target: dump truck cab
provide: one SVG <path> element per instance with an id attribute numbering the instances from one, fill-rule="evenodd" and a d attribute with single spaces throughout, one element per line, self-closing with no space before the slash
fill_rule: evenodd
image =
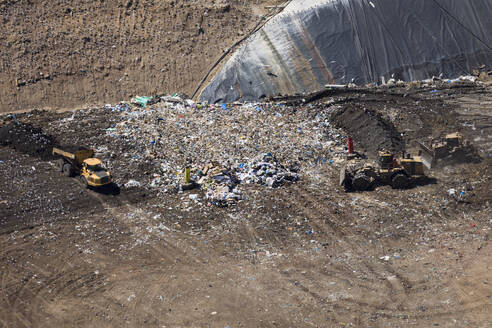
<path id="1" fill-rule="evenodd" d="M 95 187 L 99 187 L 107 184 L 111 182 L 111 176 L 109 171 L 103 167 L 101 159 L 96 158 L 87 158 L 82 162 L 81 171 L 80 170 L 81 181 L 85 184 L 89 186 Z M 85 180 L 85 182 L 82 178 L 82 176 Z"/>

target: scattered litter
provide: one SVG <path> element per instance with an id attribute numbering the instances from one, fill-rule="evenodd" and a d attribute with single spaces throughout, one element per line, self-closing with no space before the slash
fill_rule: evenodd
<path id="1" fill-rule="evenodd" d="M 128 189 L 129 188 L 133 188 L 142 186 L 141 185 L 141 183 L 135 180 L 132 179 L 130 180 L 126 183 L 125 182 L 124 187 Z"/>

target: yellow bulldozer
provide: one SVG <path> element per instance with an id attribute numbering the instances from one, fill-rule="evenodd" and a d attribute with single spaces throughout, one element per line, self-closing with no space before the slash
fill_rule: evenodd
<path id="1" fill-rule="evenodd" d="M 377 159 L 378 165 L 377 167 L 367 163 L 362 166 L 350 166 L 344 165 L 340 172 L 340 185 L 344 187 L 345 191 L 363 191 L 368 190 L 372 187 L 378 185 L 390 185 L 395 189 L 401 189 L 408 188 L 418 180 L 425 177 L 424 172 L 424 166 L 420 157 L 403 153 L 400 157 L 396 157 L 393 153 L 385 151 L 379 151 Z"/>
<path id="2" fill-rule="evenodd" d="M 109 171 L 103 167 L 101 159 L 94 158 L 94 150 L 90 149 L 81 149 L 71 152 L 57 148 L 53 148 L 53 155 L 57 156 L 56 165 L 60 171 L 64 173 L 66 176 L 71 177 L 78 175 L 80 180 L 85 187 L 101 187 L 111 183 L 111 175 Z"/>
<path id="3" fill-rule="evenodd" d="M 480 158 L 472 144 L 468 141 L 464 139 L 463 134 L 457 132 L 449 134 L 442 138 L 433 139 L 428 146 L 420 142 L 417 143 L 420 149 L 421 157 L 425 166 L 430 169 L 440 163 L 445 164 L 471 162 L 479 162 Z"/>

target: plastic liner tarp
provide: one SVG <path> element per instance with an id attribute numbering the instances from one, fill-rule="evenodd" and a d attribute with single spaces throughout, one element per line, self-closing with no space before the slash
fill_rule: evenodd
<path id="1" fill-rule="evenodd" d="M 294 0 L 284 10 L 246 40 L 225 64 L 221 70 L 203 90 L 199 99 L 211 102 L 250 101 L 279 94 L 290 95 L 321 90 L 327 84 L 344 84 L 352 82 L 361 85 L 393 77 L 406 81 L 419 80 L 441 75 L 449 78 L 467 74 L 480 65 L 492 66 L 492 0 Z"/>

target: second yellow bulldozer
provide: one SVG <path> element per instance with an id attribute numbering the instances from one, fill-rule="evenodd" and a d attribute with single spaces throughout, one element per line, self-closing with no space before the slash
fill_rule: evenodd
<path id="1" fill-rule="evenodd" d="M 430 169 L 439 164 L 466 163 L 469 162 L 479 162 L 480 158 L 476 150 L 468 140 L 465 140 L 462 134 L 457 132 L 446 135 L 442 138 L 433 139 L 428 146 L 420 142 L 417 143 L 420 149 L 421 157 L 425 166 Z"/>

